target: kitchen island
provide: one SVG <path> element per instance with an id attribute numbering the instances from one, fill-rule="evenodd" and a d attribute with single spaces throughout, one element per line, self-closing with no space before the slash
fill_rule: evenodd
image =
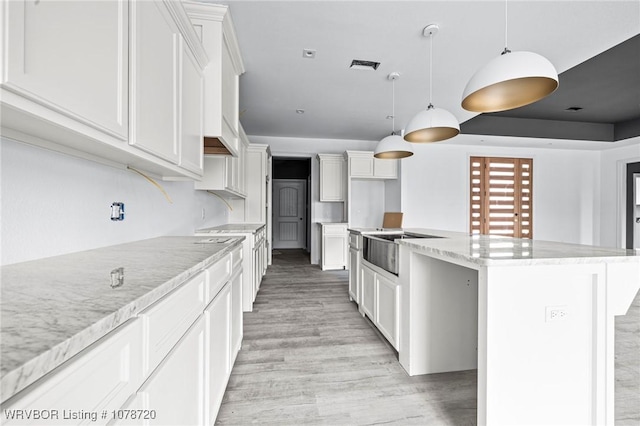
<path id="1" fill-rule="evenodd" d="M 241 282 L 241 250 L 243 238 L 161 237 L 152 239 L 9 265 L 2 267 L 1 308 L 1 395 L 3 424 L 76 424 L 88 420 L 79 416 L 108 413 L 108 417 L 90 421 L 104 424 L 114 420 L 112 409 L 142 409 L 151 404 L 161 422 L 172 423 L 171 414 L 197 420 L 215 416 L 229 373 L 242 339 Z M 215 366 L 224 368 L 213 381 L 202 377 L 215 355 Z M 160 403 L 166 386 L 175 386 L 177 376 L 180 386 L 173 389 L 172 402 Z M 180 406 L 178 395 L 189 401 L 190 406 Z M 208 393 L 215 402 L 204 401 L 205 383 Z M 186 360 L 193 367 L 187 371 L 183 368 Z M 11 421 L 8 412 L 18 415 Z M 205 352 L 205 344 L 212 345 Z"/>
<path id="2" fill-rule="evenodd" d="M 440 233 L 434 230 L 411 230 L 445 238 L 399 240 L 400 331 L 398 352 L 400 363 L 410 375 L 478 369 L 478 424 L 504 425 L 521 424 L 614 424 L 614 317 L 626 313 L 640 286 L 640 257 L 634 251 L 504 237 Z"/>

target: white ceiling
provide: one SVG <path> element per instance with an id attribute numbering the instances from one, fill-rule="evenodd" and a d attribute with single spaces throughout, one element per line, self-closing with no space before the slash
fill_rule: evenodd
<path id="1" fill-rule="evenodd" d="M 435 106 L 447 109 L 463 122 L 476 115 L 460 107 L 461 94 L 468 80 L 477 69 L 499 54 L 505 46 L 505 1 L 209 1 L 230 6 L 246 71 L 240 80 L 240 106 L 242 123 L 248 135 L 333 139 L 378 140 L 391 133 L 391 104 L 392 83 L 387 80 L 388 73 L 399 72 L 401 76 L 396 82 L 396 130 L 401 130 L 410 118 L 429 104 L 429 39 L 422 36 L 423 27 L 434 22 L 441 28 L 433 41 L 433 102 Z M 512 51 L 529 50 L 547 57 L 560 73 L 640 33 L 640 0 L 624 1 L 578 1 L 574 0 L 534 1 L 509 0 L 508 5 L 508 46 Z M 371 60 L 382 63 L 377 71 L 350 70 L 351 59 Z M 303 58 L 303 49 L 314 49 L 317 53 L 315 59 Z M 460 135 L 461 140 L 471 141 L 470 135 Z M 297 109 L 305 109 L 305 114 L 296 114 Z"/>

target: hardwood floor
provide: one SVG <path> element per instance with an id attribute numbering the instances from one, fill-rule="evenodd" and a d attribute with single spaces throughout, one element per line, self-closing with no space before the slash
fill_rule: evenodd
<path id="1" fill-rule="evenodd" d="M 367 320 L 360 316 L 354 303 L 349 302 L 347 290 L 347 271 L 321 271 L 317 265 L 310 265 L 306 253 L 295 250 L 279 250 L 263 281 L 252 312 L 244 314 L 244 342 L 233 370 L 216 423 L 221 424 L 301 425 L 314 424 L 339 425 L 357 424 L 440 425 L 476 425 L 476 370 L 409 377 L 397 361 L 397 355 Z M 620 320 L 616 329 L 616 425 L 640 425 L 640 296 L 637 296 L 629 315 Z"/>

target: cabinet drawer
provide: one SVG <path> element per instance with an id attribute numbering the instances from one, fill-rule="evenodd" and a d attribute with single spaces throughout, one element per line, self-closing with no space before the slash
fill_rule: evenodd
<path id="1" fill-rule="evenodd" d="M 229 254 L 207 269 L 208 274 L 206 298 L 206 303 L 208 303 L 214 298 L 229 279 L 231 275 L 231 254 Z"/>
<path id="2" fill-rule="evenodd" d="M 345 235 L 347 231 L 347 224 L 324 224 L 322 228 L 323 235 Z"/>
<path id="3" fill-rule="evenodd" d="M 361 249 L 361 239 L 359 235 L 358 234 L 350 233 L 349 236 L 349 245 L 353 248 L 359 250 Z"/>
<path id="4" fill-rule="evenodd" d="M 7 401 L 2 406 L 3 415 L 8 410 L 34 410 L 31 415 L 37 412 L 42 416 L 39 420 L 34 418 L 19 420 L 8 420 L 3 416 L 3 424 L 10 425 L 44 424 L 51 425 L 94 424 L 106 424 L 109 419 L 102 419 L 99 415 L 95 421 L 79 418 L 75 419 L 71 418 L 74 413 L 108 411 L 120 408 L 142 383 L 142 321 L 133 319 L 118 328 L 56 369 L 50 374 Z"/>
<path id="5" fill-rule="evenodd" d="M 145 310 L 139 316 L 143 319 L 144 333 L 145 374 L 154 369 L 196 320 L 203 311 L 205 304 L 205 295 L 206 271 L 201 273 L 173 291 Z"/>

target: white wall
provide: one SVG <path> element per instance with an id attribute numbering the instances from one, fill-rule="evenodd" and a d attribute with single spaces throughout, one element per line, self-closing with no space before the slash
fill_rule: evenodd
<path id="1" fill-rule="evenodd" d="M 318 264 L 320 256 L 320 233 L 318 222 L 335 222 L 346 221 L 342 214 L 343 203 L 328 203 L 319 201 L 319 160 L 315 157 L 317 153 L 342 154 L 346 150 L 354 150 L 373 151 L 378 141 L 312 139 L 258 136 L 250 135 L 249 137 L 253 143 L 270 145 L 271 152 L 273 157 L 311 157 L 311 204 L 310 208 L 311 214 L 311 242 L 310 259 L 312 264 Z"/>
<path id="2" fill-rule="evenodd" d="M 6 139 L 1 139 L 1 263 L 8 264 L 166 235 L 192 235 L 195 229 L 228 223 L 228 208 L 215 196 L 193 189 L 193 182 L 159 182 L 173 199 L 173 204 L 169 203 L 161 192 L 140 176 L 132 172 L 61 154 Z M 125 221 L 115 222 L 110 220 L 110 204 L 116 201 L 125 203 Z M 201 218 L 205 208 L 205 220 Z"/>
<path id="3" fill-rule="evenodd" d="M 601 202 L 602 206 L 599 231 L 599 245 L 623 248 L 625 245 L 624 230 L 625 210 L 626 164 L 640 161 L 640 137 L 632 139 L 624 146 L 602 151 L 600 155 L 601 181 Z"/>
<path id="4" fill-rule="evenodd" d="M 533 158 L 534 188 L 534 227 L 533 234 L 535 239 L 587 244 L 594 244 L 595 229 L 599 226 L 600 168 L 599 152 L 554 149 L 465 146 L 442 143 L 415 146 L 415 156 L 402 160 L 402 206 L 405 227 L 421 227 L 468 232 L 469 156 L 496 156 Z"/>

